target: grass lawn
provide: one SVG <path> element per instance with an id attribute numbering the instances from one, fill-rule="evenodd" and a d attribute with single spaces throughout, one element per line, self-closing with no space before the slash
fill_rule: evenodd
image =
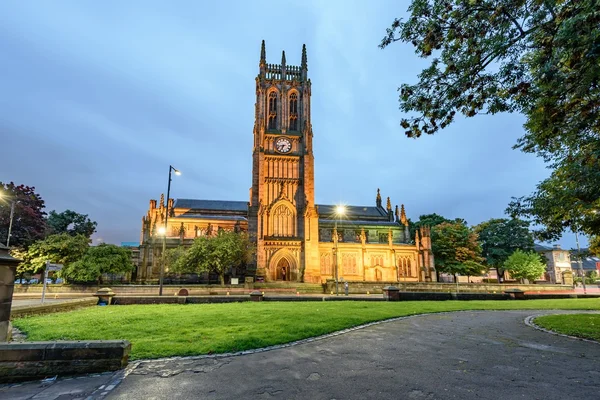
<path id="1" fill-rule="evenodd" d="M 600 341 L 600 314 L 572 314 L 568 315 L 554 315 L 542 316 L 535 319 L 534 322 L 541 327 L 558 332 L 559 333 Z"/>
<path id="2" fill-rule="evenodd" d="M 28 340 L 93 340 L 126 339 L 132 343 L 131 359 L 154 358 L 181 355 L 193 355 L 239 351 L 284 343 L 328 333 L 369 322 L 396 317 L 425 313 L 464 310 L 564 309 L 600 310 L 600 299 L 550 299 L 544 300 L 509 301 L 456 301 L 372 302 L 254 302 L 219 304 L 181 305 L 144 305 L 93 307 L 68 312 L 23 318 L 14 320 L 14 325 L 28 335 Z"/>

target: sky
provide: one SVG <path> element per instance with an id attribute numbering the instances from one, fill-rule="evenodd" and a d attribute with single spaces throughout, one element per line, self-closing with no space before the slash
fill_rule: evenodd
<path id="1" fill-rule="evenodd" d="M 142 219 L 151 200 L 166 192 L 169 164 L 183 171 L 172 182 L 171 197 L 247 201 L 251 182 L 251 160 L 255 94 L 261 39 L 266 41 L 267 63 L 280 63 L 282 50 L 286 51 L 287 64 L 300 65 L 302 43 L 307 47 L 309 76 L 312 82 L 312 119 L 315 160 L 315 195 L 317 204 L 375 205 L 376 189 L 395 204 L 404 204 L 409 218 L 416 220 L 422 214 L 437 213 L 449 218 L 464 218 L 471 226 L 491 218 L 501 218 L 512 196 L 528 195 L 549 173 L 540 159 L 511 148 L 523 133 L 523 118 L 512 113 L 461 119 L 436 135 L 408 140 L 398 122 L 404 116 L 398 108 L 398 87 L 403 83 L 414 83 L 428 61 L 418 58 L 409 44 L 396 43 L 383 50 L 377 47 L 394 18 L 406 15 L 406 2 L 380 0 L 244 1 L 215 2 L 187 0 L 171 2 L 145 0 L 29 2 L 11 0 L 0 3 L 0 147 L 2 151 L 0 181 L 34 186 L 46 202 L 47 211 L 71 209 L 88 215 L 99 224 L 94 241 L 116 243 L 139 240 Z M 558 242 L 568 249 L 576 244 L 571 234 Z"/>

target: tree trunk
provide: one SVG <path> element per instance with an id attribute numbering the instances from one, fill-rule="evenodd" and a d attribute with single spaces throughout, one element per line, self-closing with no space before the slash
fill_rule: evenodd
<path id="1" fill-rule="evenodd" d="M 224 273 L 220 273 L 219 275 L 220 281 L 221 286 L 224 286 L 225 284 L 224 277 Z"/>

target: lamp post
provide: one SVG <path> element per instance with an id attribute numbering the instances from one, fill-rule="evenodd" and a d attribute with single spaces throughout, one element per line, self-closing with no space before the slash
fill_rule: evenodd
<path id="1" fill-rule="evenodd" d="M 14 199 L 11 203 L 8 232 L 6 244 L 6 247 L 9 247 L 12 229 L 14 214 L 15 204 L 19 201 Z M 6 197 L 7 196 L 2 193 L 0 193 L 0 198 Z"/>
<path id="2" fill-rule="evenodd" d="M 340 295 L 339 294 L 338 283 L 338 242 L 337 223 L 337 219 L 345 215 L 346 209 L 343 205 L 339 205 L 335 207 L 335 215 L 334 236 L 335 234 L 334 241 L 335 247 L 334 251 L 335 255 L 335 278 L 336 296 Z"/>
<path id="3" fill-rule="evenodd" d="M 166 211 L 164 223 L 163 239 L 163 243 L 161 256 L 162 260 L 161 264 L 159 280 L 159 296 L 162 296 L 163 292 L 163 284 L 165 264 L 166 243 L 167 229 L 167 224 L 169 213 L 169 207 L 170 189 L 172 177 L 172 172 L 175 172 L 176 175 L 181 175 L 181 172 L 175 168 L 171 164 L 169 167 L 169 171 L 168 186 L 166 204 Z"/>
<path id="4" fill-rule="evenodd" d="M 582 282 L 583 286 L 584 294 L 587 294 L 585 279 L 585 274 L 583 268 L 581 253 L 578 235 L 578 231 L 575 231 L 575 235 L 578 253 L 578 260 L 579 268 L 582 278 Z"/>

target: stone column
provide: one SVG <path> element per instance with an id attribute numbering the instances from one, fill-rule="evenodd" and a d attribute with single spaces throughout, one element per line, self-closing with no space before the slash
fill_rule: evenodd
<path id="1" fill-rule="evenodd" d="M 9 255 L 8 248 L 0 243 L 0 342 L 7 342 L 11 335 L 10 328 L 11 330 L 10 319 L 15 277 L 16 271 L 16 267 L 20 260 L 16 259 Z"/>

